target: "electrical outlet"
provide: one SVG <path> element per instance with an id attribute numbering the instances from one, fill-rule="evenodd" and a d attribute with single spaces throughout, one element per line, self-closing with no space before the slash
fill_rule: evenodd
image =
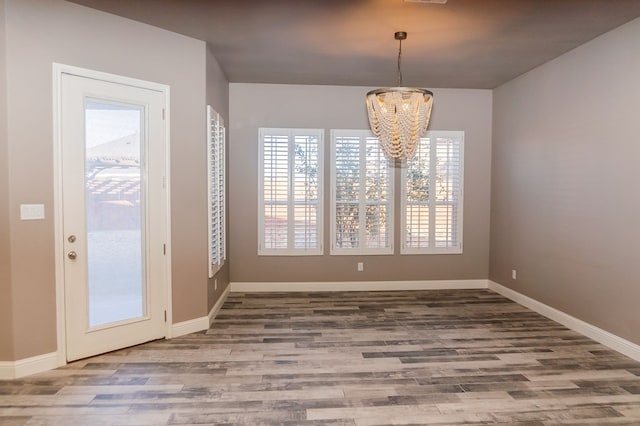
<path id="1" fill-rule="evenodd" d="M 513 269 L 511 273 L 512 280 L 516 280 L 517 278 L 517 273 L 515 269 Z"/>
<path id="2" fill-rule="evenodd" d="M 357 270 L 360 272 L 364 271 L 364 263 L 362 262 L 358 262 L 357 265 Z"/>

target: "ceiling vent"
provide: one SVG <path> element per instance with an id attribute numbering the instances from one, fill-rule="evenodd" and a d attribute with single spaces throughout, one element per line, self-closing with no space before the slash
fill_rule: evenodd
<path id="1" fill-rule="evenodd" d="M 446 4 L 448 0 L 404 0 L 405 2 L 416 3 L 421 3 L 440 4 Z"/>

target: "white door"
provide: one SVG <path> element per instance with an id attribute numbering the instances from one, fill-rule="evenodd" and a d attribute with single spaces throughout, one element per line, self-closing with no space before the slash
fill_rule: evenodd
<path id="1" fill-rule="evenodd" d="M 61 143 L 62 221 L 64 244 L 64 278 L 66 345 L 67 361 L 74 360 L 165 337 L 167 269 L 165 260 L 167 227 L 165 176 L 166 172 L 166 141 L 164 119 L 165 94 L 161 91 L 63 73 L 61 79 Z"/>

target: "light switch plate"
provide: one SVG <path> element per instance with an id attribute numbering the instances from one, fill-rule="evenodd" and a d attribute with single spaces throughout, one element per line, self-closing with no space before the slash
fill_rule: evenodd
<path id="1" fill-rule="evenodd" d="M 45 218 L 45 213 L 44 204 L 20 204 L 20 220 L 40 220 Z"/>

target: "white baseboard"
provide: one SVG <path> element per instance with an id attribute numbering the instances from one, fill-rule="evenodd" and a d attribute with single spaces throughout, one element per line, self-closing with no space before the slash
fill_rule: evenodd
<path id="1" fill-rule="evenodd" d="M 173 324 L 171 337 L 173 338 L 188 334 L 205 330 L 209 329 L 209 318 L 210 317 L 206 316 L 201 317 Z"/>
<path id="2" fill-rule="evenodd" d="M 44 354 L 11 362 L 0 362 L 0 379 L 14 379 L 54 369 L 58 367 L 58 359 L 57 352 L 51 352 L 53 353 Z"/>
<path id="3" fill-rule="evenodd" d="M 390 291 L 413 290 L 468 289 L 487 289 L 487 279 L 478 279 L 476 280 L 444 280 L 422 281 L 362 281 L 340 282 L 232 282 L 229 286 L 232 292 L 323 292 L 346 291 Z"/>
<path id="4" fill-rule="evenodd" d="M 214 305 L 208 314 L 209 324 L 210 325 L 212 324 L 215 318 L 221 309 L 228 296 L 228 295 L 231 290 L 231 286 L 227 285 L 226 289 L 224 291 L 221 295 L 217 302 Z"/>
<path id="5" fill-rule="evenodd" d="M 489 280 L 488 283 L 488 288 L 512 300 L 517 303 L 530 309 L 600 343 L 629 357 L 640 362 L 640 346 L 636 344 L 597 327 L 556 309 L 543 303 Z"/>

